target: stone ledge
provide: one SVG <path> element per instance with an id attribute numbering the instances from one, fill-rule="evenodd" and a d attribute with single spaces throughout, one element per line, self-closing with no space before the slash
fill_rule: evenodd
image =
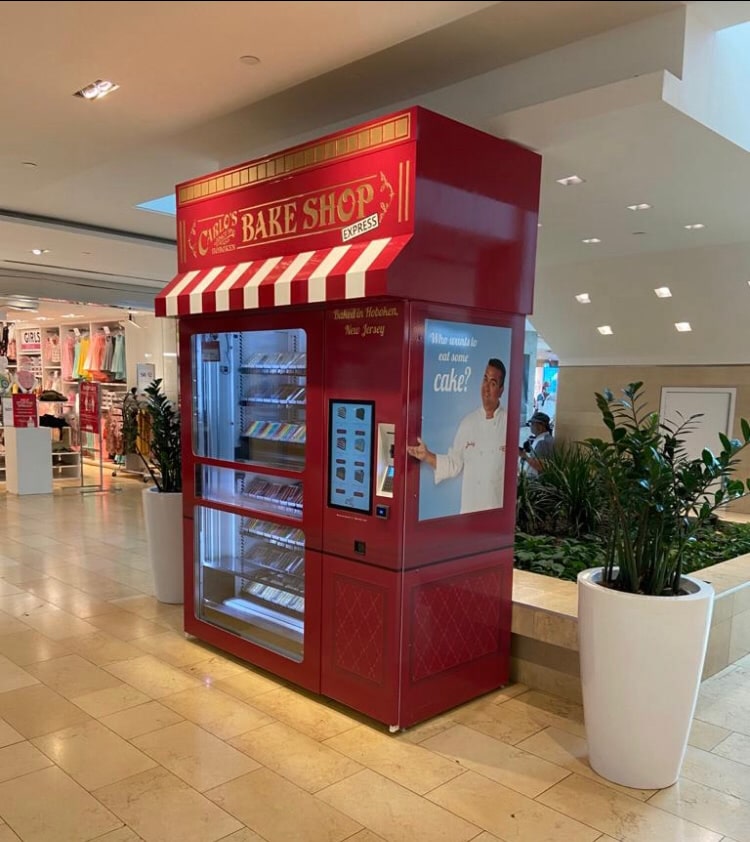
<path id="1" fill-rule="evenodd" d="M 580 702 L 581 694 L 578 661 L 577 622 L 577 587 L 575 583 L 514 569 L 511 659 L 511 675 L 514 680 L 540 690 Z M 703 678 L 711 676 L 750 653 L 750 553 L 703 569 L 692 575 L 713 584 L 716 595 Z"/>

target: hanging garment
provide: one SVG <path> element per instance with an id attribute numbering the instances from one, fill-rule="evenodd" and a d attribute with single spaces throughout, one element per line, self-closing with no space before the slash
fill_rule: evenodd
<path id="1" fill-rule="evenodd" d="M 122 335 L 116 335 L 115 340 L 112 368 L 112 379 L 116 381 L 124 381 L 126 377 L 125 348 L 125 337 Z"/>
<path id="2" fill-rule="evenodd" d="M 72 333 L 68 333 L 64 340 L 62 349 L 61 362 L 61 375 L 63 380 L 73 380 L 75 348 L 75 338 Z"/>
<path id="3" fill-rule="evenodd" d="M 112 368 L 114 355 L 114 338 L 111 334 L 106 336 L 104 356 L 101 367 L 103 371 L 112 372 Z"/>

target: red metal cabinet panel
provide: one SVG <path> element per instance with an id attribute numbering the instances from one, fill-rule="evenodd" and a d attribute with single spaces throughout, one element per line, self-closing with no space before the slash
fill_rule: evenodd
<path id="1" fill-rule="evenodd" d="M 387 724 L 397 724 L 399 693 L 399 645 L 401 602 L 401 578 L 399 574 L 332 556 L 323 555 L 321 670 L 321 693 Z"/>
<path id="2" fill-rule="evenodd" d="M 402 701 L 399 724 L 406 727 L 506 684 L 509 679 L 509 661 L 512 597 L 512 549 L 507 549 L 408 571 L 404 574 L 403 597 L 403 635 L 404 647 L 401 665 Z"/>
<path id="3" fill-rule="evenodd" d="M 505 684 L 509 676 L 512 550 L 504 550 L 398 573 L 330 556 L 323 556 L 322 662 L 321 692 L 391 726 L 406 727 Z"/>

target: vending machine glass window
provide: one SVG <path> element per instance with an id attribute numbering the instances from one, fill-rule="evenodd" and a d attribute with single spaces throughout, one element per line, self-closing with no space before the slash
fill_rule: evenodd
<path id="1" fill-rule="evenodd" d="M 198 505 L 195 510 L 197 572 L 195 601 L 198 617 L 297 662 L 303 660 L 305 585 L 304 533 L 297 528 Z"/>
<path id="2" fill-rule="evenodd" d="M 195 495 L 206 500 L 230 505 L 245 509 L 251 509 L 301 521 L 303 512 L 303 482 L 295 477 L 282 477 L 245 471 L 239 469 L 211 466 L 198 463 L 195 467 Z"/>
<path id="3" fill-rule="evenodd" d="M 230 461 L 252 463 L 267 467 L 302 471 L 305 465 L 307 356 L 305 331 L 297 329 L 198 334 L 193 337 L 193 445 L 196 456 Z"/>

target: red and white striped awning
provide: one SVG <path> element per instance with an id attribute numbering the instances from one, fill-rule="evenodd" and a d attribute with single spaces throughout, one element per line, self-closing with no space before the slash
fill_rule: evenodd
<path id="1" fill-rule="evenodd" d="M 183 316 L 327 301 L 352 299 L 387 294 L 386 271 L 410 239 L 411 234 L 337 246 L 331 248 L 186 272 L 177 275 L 155 298 L 156 316 Z"/>

